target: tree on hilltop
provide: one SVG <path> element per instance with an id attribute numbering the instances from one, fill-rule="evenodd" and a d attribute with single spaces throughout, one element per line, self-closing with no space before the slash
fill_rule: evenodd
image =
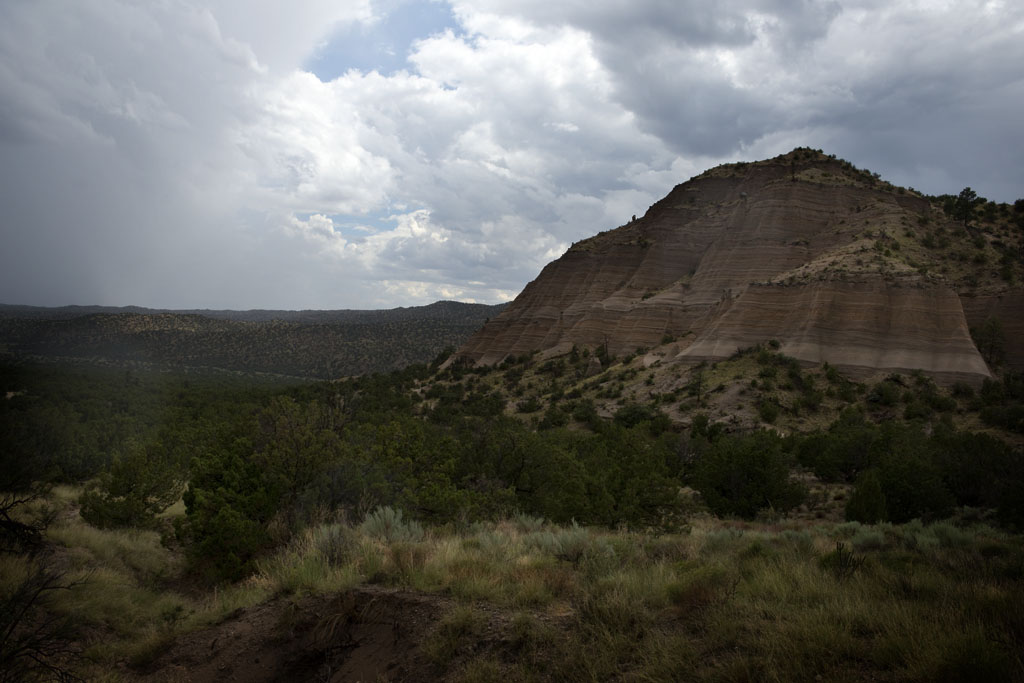
<path id="1" fill-rule="evenodd" d="M 947 211 L 957 220 L 962 220 L 965 228 L 969 228 L 970 221 L 974 216 L 976 207 L 980 204 L 985 203 L 985 199 L 978 196 L 976 192 L 969 187 L 965 187 L 959 194 L 947 207 Z"/>

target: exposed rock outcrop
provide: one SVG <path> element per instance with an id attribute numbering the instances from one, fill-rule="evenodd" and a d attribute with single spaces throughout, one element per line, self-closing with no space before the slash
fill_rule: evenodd
<path id="1" fill-rule="evenodd" d="M 797 150 L 772 160 L 719 167 L 678 186 L 639 219 L 577 243 L 540 273 L 502 314 L 493 319 L 461 348 L 458 354 L 480 364 L 498 363 L 507 356 L 538 350 L 554 356 L 575 346 L 595 348 L 603 345 L 614 355 L 661 344 L 667 336 L 676 339 L 678 361 L 724 358 L 741 348 L 772 339 L 780 340 L 782 352 L 810 363 L 826 362 L 856 372 L 924 370 L 947 382 L 958 378 L 978 382 L 990 373 L 971 337 L 968 326 L 993 314 L 1011 320 L 1006 333 L 1016 339 L 1006 353 L 1011 364 L 1024 359 L 1024 294 L 992 283 L 983 295 L 965 299 L 958 271 L 941 274 L 922 233 L 935 229 L 967 243 L 973 238 L 917 193 L 892 186 L 849 164 L 812 150 Z M 968 274 L 977 291 L 977 275 Z"/>

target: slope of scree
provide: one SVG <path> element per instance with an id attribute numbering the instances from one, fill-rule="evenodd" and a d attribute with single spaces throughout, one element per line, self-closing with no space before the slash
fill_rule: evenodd
<path id="1" fill-rule="evenodd" d="M 739 349 L 774 338 L 781 342 L 781 352 L 808 363 L 828 362 L 856 375 L 883 370 L 925 370 L 941 381 L 980 381 L 991 374 L 969 330 L 994 315 L 1004 323 L 1009 365 L 1024 365 L 1024 294 L 993 274 L 991 262 L 974 272 L 951 256 L 945 260 L 928 240 L 940 233 L 947 242 L 996 253 L 1004 243 L 955 222 L 925 196 L 881 181 L 877 176 L 815 150 L 799 149 L 771 160 L 720 166 L 676 187 L 641 218 L 577 243 L 543 270 L 502 314 L 492 319 L 461 348 L 457 356 L 479 365 L 501 362 L 505 357 L 539 350 L 550 356 L 568 352 L 572 346 L 602 348 L 614 356 L 674 340 L 678 362 L 724 359 Z"/>

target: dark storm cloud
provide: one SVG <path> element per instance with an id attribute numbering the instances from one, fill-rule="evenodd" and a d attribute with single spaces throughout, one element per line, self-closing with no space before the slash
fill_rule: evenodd
<path id="1" fill-rule="evenodd" d="M 1018 119 L 1024 105 L 1024 7 L 1008 2 L 843 2 L 605 0 L 456 0 L 436 6 L 428 0 L 271 2 L 256 10 L 245 0 L 175 0 L 168 2 L 11 0 L 0 7 L 0 301 L 19 303 L 123 303 L 187 307 L 374 307 L 425 303 L 441 297 L 494 301 L 509 298 L 573 241 L 624 223 L 688 177 L 720 162 L 770 157 L 802 144 L 820 148 L 929 193 L 955 192 L 967 184 L 994 200 L 1010 201 L 1024 194 L 1024 139 Z M 345 55 L 345 46 L 330 43 L 357 32 L 406 51 L 380 60 L 332 63 L 329 81 L 304 70 L 319 55 Z M 428 27 L 411 26 L 414 16 L 441 17 Z"/>
<path id="2" fill-rule="evenodd" d="M 713 3 L 645 0 L 605 3 L 596 7 L 591 3 L 497 2 L 493 5 L 540 23 L 577 26 L 592 35 L 600 60 L 613 76 L 618 103 L 638 116 L 642 128 L 667 143 L 676 154 L 725 155 L 775 129 L 786 119 L 783 101 L 769 90 L 738 84 L 721 60 L 723 54 L 760 45 L 774 59 L 798 60 L 809 45 L 825 36 L 833 20 L 842 12 L 839 2 L 767 2 L 739 1 Z M 776 67 L 770 61 L 761 66 L 766 70 Z M 755 72 L 752 85 L 759 81 Z"/>

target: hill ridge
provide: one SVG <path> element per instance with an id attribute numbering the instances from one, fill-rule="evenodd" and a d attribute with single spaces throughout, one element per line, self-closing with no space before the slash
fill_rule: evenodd
<path id="1" fill-rule="evenodd" d="M 671 338 L 676 345 L 673 361 L 688 362 L 726 358 L 740 348 L 777 338 L 784 353 L 807 363 L 829 362 L 855 374 L 884 370 L 925 370 L 945 382 L 963 379 L 977 383 L 991 374 L 971 337 L 970 328 L 995 315 L 1006 328 L 1006 360 L 1012 365 L 1024 364 L 1024 295 L 1012 284 L 1021 274 L 1020 256 L 1007 262 L 1006 253 L 1019 253 L 1020 234 L 1003 235 L 1006 221 L 995 220 L 992 230 L 964 228 L 942 210 L 941 200 L 889 184 L 876 175 L 816 150 L 800 148 L 766 161 L 721 165 L 678 185 L 639 218 L 573 244 L 560 258 L 548 264 L 510 306 L 465 343 L 457 355 L 477 364 L 494 364 L 505 357 L 538 350 L 549 356 L 568 352 L 574 346 L 605 349 L 614 356 L 656 346 Z M 975 263 L 948 248 L 936 248 L 935 239 L 976 250 Z M 1003 261 L 1002 279 L 984 266 L 999 257 Z"/>
<path id="2" fill-rule="evenodd" d="M 296 312 L 290 317 L 276 315 L 281 311 L 221 311 L 221 317 L 189 311 L 166 311 L 154 309 L 91 307 L 38 308 L 0 305 L 0 352 L 19 357 L 32 356 L 55 360 L 77 359 L 207 371 L 220 370 L 322 379 L 399 369 L 413 363 L 428 363 L 447 348 L 457 347 L 488 318 L 501 312 L 503 305 L 464 304 L 459 302 L 439 302 L 427 306 L 375 311 L 334 311 Z"/>
<path id="3" fill-rule="evenodd" d="M 7 304 L 0 303 L 0 318 L 10 317 L 59 319 L 98 314 L 177 315 L 196 315 L 214 319 L 258 322 L 274 320 L 301 322 L 326 321 L 344 321 L 356 319 L 375 319 L 387 317 L 443 317 L 457 310 L 476 310 L 485 311 L 500 310 L 505 304 L 494 305 L 444 300 L 425 305 L 384 309 L 172 309 L 132 306 L 72 305 L 53 307 Z"/>

